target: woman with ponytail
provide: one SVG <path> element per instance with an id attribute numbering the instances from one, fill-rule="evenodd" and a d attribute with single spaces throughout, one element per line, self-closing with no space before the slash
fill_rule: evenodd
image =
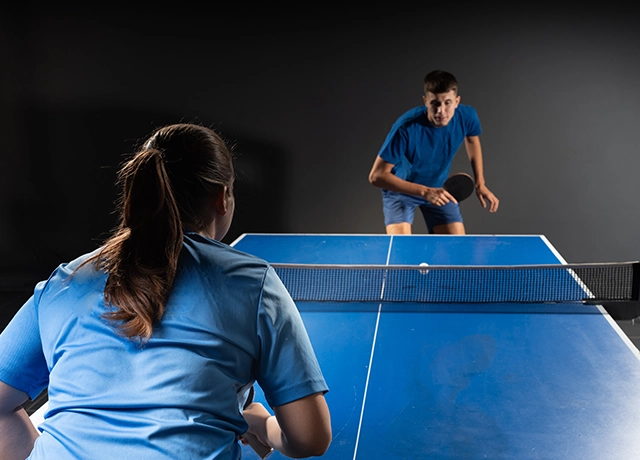
<path id="1" fill-rule="evenodd" d="M 193 124 L 176 124 L 157 129 L 122 166 L 117 177 L 121 192 L 118 204 L 119 222 L 109 239 L 97 250 L 58 267 L 47 280 L 38 283 L 32 296 L 0 335 L 0 459 L 239 459 L 246 438 L 294 458 L 323 455 L 331 440 L 330 415 L 323 395 L 328 390 L 299 313 L 274 270 L 265 261 L 236 250 L 221 242 L 230 226 L 234 211 L 232 154 L 223 140 L 211 129 Z M 22 406 L 29 398 L 35 399 L 46 387 L 49 399 L 47 413 L 36 431 Z M 274 413 L 247 399 L 255 381 L 260 384 Z"/>

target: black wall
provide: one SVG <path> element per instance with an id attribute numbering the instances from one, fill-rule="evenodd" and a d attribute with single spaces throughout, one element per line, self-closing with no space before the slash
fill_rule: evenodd
<path id="1" fill-rule="evenodd" d="M 637 17 L 608 2 L 606 9 L 533 5 L 508 7 L 477 2 L 422 3 L 420 7 L 355 11 L 253 9 L 243 6 L 144 11 L 32 9 L 3 6 L 0 22 L 0 269 L 7 276 L 43 277 L 58 264 L 96 247 L 113 225 L 114 178 L 118 164 L 150 130 L 162 124 L 193 120 L 216 128 L 238 145 L 238 217 L 225 241 L 230 242 L 243 232 L 384 233 L 379 192 L 366 181 L 369 170 L 389 127 L 402 112 L 421 103 L 422 79 L 427 72 L 440 67 L 458 76 L 462 102 L 476 107 L 481 118 L 487 182 L 501 200 L 500 211 L 492 216 L 471 199 L 462 205 L 468 234 L 544 234 L 569 262 L 621 261 L 639 259 L 638 230 L 640 215 L 636 202 L 640 161 L 636 139 L 640 117 L 640 25 Z M 464 152 L 458 154 L 453 169 L 470 171 Z M 418 219 L 414 231 L 424 232 L 424 224 Z"/>

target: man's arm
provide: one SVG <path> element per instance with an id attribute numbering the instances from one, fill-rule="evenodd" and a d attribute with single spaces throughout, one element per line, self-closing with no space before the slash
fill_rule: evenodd
<path id="1" fill-rule="evenodd" d="M 24 459 L 28 457 L 38 436 L 38 432 L 30 420 L 22 405 L 28 398 L 27 394 L 8 385 L 0 381 L 0 460 L 19 459 Z"/>
<path id="2" fill-rule="evenodd" d="M 476 193 L 481 204 L 485 209 L 487 206 L 487 201 L 489 204 L 489 212 L 495 212 L 498 210 L 499 200 L 486 186 L 484 175 L 482 150 L 479 136 L 467 136 L 464 143 L 471 166 L 474 173 L 476 185 Z"/>
<path id="3" fill-rule="evenodd" d="M 385 161 L 378 155 L 369 174 L 369 182 L 373 185 L 391 191 L 422 197 L 434 205 L 441 206 L 451 201 L 456 203 L 456 200 L 448 192 L 441 188 L 428 187 L 420 184 L 410 182 L 397 177 L 391 171 L 394 165 Z"/>

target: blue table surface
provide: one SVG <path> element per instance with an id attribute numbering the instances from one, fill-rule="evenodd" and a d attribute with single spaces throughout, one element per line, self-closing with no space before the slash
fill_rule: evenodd
<path id="1" fill-rule="evenodd" d="M 325 459 L 636 459 L 640 454 L 640 390 L 640 354 L 601 306 L 569 305 L 448 305 L 334 304 L 303 302 L 297 303 L 330 389 L 326 396 L 332 415 L 333 440 Z M 244 234 L 231 245 L 273 263 L 352 264 L 508 265 L 559 264 L 566 262 L 543 235 L 426 235 Z M 242 458 L 253 459 L 258 457 L 246 446 Z M 264 403 L 264 396 L 258 385 L 256 399 Z M 270 459 L 286 458 L 275 452 Z"/>

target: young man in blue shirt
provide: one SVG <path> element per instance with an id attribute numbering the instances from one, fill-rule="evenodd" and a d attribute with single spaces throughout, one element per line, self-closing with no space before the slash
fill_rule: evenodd
<path id="1" fill-rule="evenodd" d="M 451 73 L 437 70 L 426 75 L 424 82 L 424 105 L 410 110 L 401 116 L 394 124 L 377 156 L 369 175 L 369 180 L 372 185 L 382 188 L 383 206 L 387 234 L 410 234 L 416 208 L 420 208 L 430 234 L 466 234 L 458 202 L 442 187 L 450 172 L 452 161 L 463 142 L 475 176 L 476 194 L 482 206 L 492 212 L 498 211 L 499 200 L 487 187 L 485 182 L 480 138 L 481 130 L 480 122 L 474 107 L 460 104 L 457 80 Z"/>

